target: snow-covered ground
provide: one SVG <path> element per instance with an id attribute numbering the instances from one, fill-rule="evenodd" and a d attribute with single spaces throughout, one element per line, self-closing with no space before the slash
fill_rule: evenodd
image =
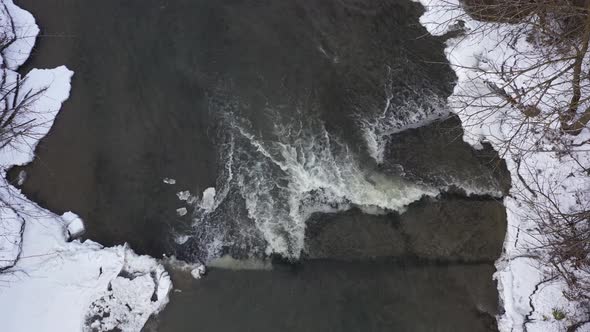
<path id="1" fill-rule="evenodd" d="M 506 102 L 490 92 L 490 86 L 505 86 L 506 84 L 492 65 L 502 63 L 513 68 L 533 67 L 536 55 L 542 56 L 543 49 L 526 41 L 526 32 L 516 41 L 506 37 L 515 26 L 480 22 L 467 16 L 457 0 L 419 0 L 427 10 L 420 20 L 432 35 L 441 35 L 462 25 L 470 33 L 448 40 L 445 53 L 458 77 L 457 85 L 448 101 L 451 107 L 461 118 L 465 132 L 464 140 L 475 147 L 480 147 L 482 142 L 489 142 L 506 161 L 512 180 L 512 189 L 504 201 L 507 210 L 508 224 L 503 253 L 496 263 L 497 271 L 495 275 L 504 312 L 498 318 L 500 331 L 565 331 L 570 325 L 589 319 L 579 303 L 569 301 L 562 293 L 568 289 L 563 279 L 548 264 L 548 254 L 544 245 L 548 239 L 545 232 L 539 232 L 539 221 L 545 212 L 536 208 L 547 205 L 553 213 L 572 213 L 588 210 L 590 180 L 586 172 L 590 155 L 586 149 L 574 147 L 589 139 L 588 127 L 577 136 L 559 135 L 559 122 L 552 113 L 551 105 L 558 106 L 570 97 L 556 92 L 541 96 L 541 121 L 532 120 L 510 106 L 487 109 L 486 105 L 499 105 Z M 548 65 L 526 75 L 515 78 L 517 85 L 528 86 L 541 82 L 559 70 L 556 66 Z M 590 331 L 590 323 L 579 327 L 576 331 Z M 590 280 L 590 275 L 580 271 L 578 277 Z M 563 154 L 565 145 L 573 148 Z M 466 105 L 466 99 L 476 102 Z"/>
<path id="2" fill-rule="evenodd" d="M 15 165 L 23 165 L 33 160 L 35 147 L 41 138 L 48 133 L 62 104 L 69 96 L 72 72 L 65 67 L 43 70 L 33 69 L 22 79 L 15 70 L 29 57 L 39 30 L 32 15 L 13 4 L 11 0 L 1 0 L 0 5 L 0 36 L 8 46 L 1 51 L 2 75 L 2 96 L 8 96 L 9 104 L 1 103 L 0 113 L 23 102 L 22 112 L 18 112 L 11 123 L 14 128 L 30 128 L 25 135 L 16 136 L 9 144 L 0 146 L 0 252 L 0 318 L 2 331 L 18 332 L 67 331 L 109 331 L 117 328 L 123 331 L 140 331 L 150 315 L 159 311 L 167 304 L 171 281 L 163 266 L 151 257 L 136 255 L 127 245 L 105 248 L 92 241 L 81 242 L 71 238 L 83 231 L 83 224 L 79 217 L 69 211 L 61 216 L 46 210 L 29 200 L 5 179 L 7 169 Z M 15 91 L 18 81 L 20 93 Z"/>

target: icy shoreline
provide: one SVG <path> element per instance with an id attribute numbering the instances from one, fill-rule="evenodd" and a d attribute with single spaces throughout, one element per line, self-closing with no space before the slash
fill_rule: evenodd
<path id="1" fill-rule="evenodd" d="M 510 26 L 501 24 L 494 25 L 473 20 L 461 9 L 459 0 L 414 0 L 422 3 L 426 11 L 419 21 L 431 34 L 440 36 L 462 25 L 469 31 L 484 30 L 487 34 L 469 34 L 447 40 L 445 53 L 458 78 L 454 91 L 448 101 L 452 109 L 461 119 L 464 130 L 464 141 L 477 148 L 484 142 L 488 142 L 505 158 L 512 180 L 511 192 L 504 200 L 508 224 L 502 256 L 496 261 L 497 271 L 493 277 L 497 282 L 503 311 L 497 318 L 500 331 L 564 331 L 570 326 L 585 319 L 578 303 L 567 300 L 563 294 L 567 287 L 564 281 L 547 268 L 547 258 L 539 247 L 545 235 L 539 231 L 530 206 L 543 199 L 530 194 L 525 181 L 545 185 L 549 188 L 563 211 L 575 211 L 586 199 L 585 195 L 590 185 L 581 168 L 570 158 L 547 152 L 553 151 L 554 145 L 536 134 L 520 135 L 515 127 L 522 123 L 522 116 L 508 108 L 495 113 L 484 113 L 474 105 L 460 104 L 460 95 L 483 96 L 489 93 L 487 82 L 502 83 L 492 70 L 482 73 L 490 61 L 500 63 L 518 51 L 534 52 L 534 46 L 522 39 L 515 45 L 508 45 L 508 41 L 503 37 Z M 506 140 L 514 138 L 521 140 L 519 148 L 528 152 L 521 154 L 506 147 Z M 588 138 L 588 129 L 585 129 L 574 141 L 582 141 Z M 588 152 L 580 151 L 575 154 L 582 160 L 588 160 Z M 590 331 L 587 323 L 578 327 L 577 331 Z M 540 149 L 536 148 L 540 141 L 546 144 Z"/>
<path id="2" fill-rule="evenodd" d="M 0 55 L 3 65 L 5 94 L 17 104 L 27 97 L 26 91 L 35 97 L 27 101 L 26 112 L 18 112 L 14 124 L 32 124 L 30 134 L 16 137 L 11 143 L 0 148 L 0 225 L 5 236 L 0 237 L 0 310 L 4 315 L 2 319 L 2 329 L 13 332 L 48 331 L 109 331 L 117 328 L 124 331 L 140 331 L 150 315 L 158 312 L 168 303 L 168 294 L 173 285 L 163 266 L 151 257 L 136 255 L 127 245 L 106 248 L 94 242 L 73 240 L 68 232 L 73 233 L 82 231 L 81 220 L 74 214 L 68 211 L 62 217 L 46 210 L 29 200 L 6 180 L 6 171 L 13 166 L 26 164 L 34 160 L 34 150 L 40 139 L 48 133 L 63 103 L 69 96 L 72 72 L 63 66 L 53 69 L 33 69 L 23 79 L 16 71 L 29 57 L 39 30 L 32 15 L 13 4 L 11 0 L 3 0 L 0 5 L 0 27 L 5 38 L 12 40 Z M 6 88 L 20 83 L 21 96 Z"/>

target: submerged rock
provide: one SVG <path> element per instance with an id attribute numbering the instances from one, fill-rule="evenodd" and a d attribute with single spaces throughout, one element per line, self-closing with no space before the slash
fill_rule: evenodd
<path id="1" fill-rule="evenodd" d="M 456 262 L 492 262 L 500 256 L 506 225 L 505 209 L 500 202 L 493 200 L 478 200 L 458 198 L 437 199 L 425 199 L 411 205 L 404 214 L 391 213 L 384 215 L 367 215 L 358 210 L 328 215 L 316 215 L 309 220 L 307 229 L 305 254 L 307 258 L 338 259 L 352 260 L 378 258 L 417 258 L 421 260 Z"/>

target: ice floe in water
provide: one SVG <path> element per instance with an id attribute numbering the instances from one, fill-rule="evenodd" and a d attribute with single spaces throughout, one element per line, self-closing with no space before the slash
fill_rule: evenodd
<path id="1" fill-rule="evenodd" d="M 18 174 L 17 183 L 18 186 L 22 186 L 26 180 L 27 178 L 27 174 L 25 170 L 20 170 Z"/>
<path id="2" fill-rule="evenodd" d="M 181 191 L 176 194 L 179 200 L 183 201 L 187 201 L 191 196 L 191 195 L 190 191 L 186 190 L 187 191 Z"/>
<path id="3" fill-rule="evenodd" d="M 176 184 L 176 180 L 172 178 L 164 178 L 163 181 L 165 184 L 169 184 L 172 185 Z"/>

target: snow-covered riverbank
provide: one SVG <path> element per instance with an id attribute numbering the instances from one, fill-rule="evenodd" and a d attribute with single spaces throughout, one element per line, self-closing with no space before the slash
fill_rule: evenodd
<path id="1" fill-rule="evenodd" d="M 586 209 L 590 182 L 583 166 L 590 158 L 587 150 L 575 149 L 568 154 L 561 153 L 564 140 L 569 140 L 570 146 L 575 146 L 587 140 L 590 134 L 587 128 L 578 136 L 562 136 L 548 134 L 559 133 L 558 121 L 550 118 L 552 110 L 542 109 L 542 114 L 547 116 L 548 120 L 538 123 L 526 121 L 525 116 L 511 107 L 486 110 L 485 105 L 502 104 L 502 99 L 490 93 L 489 84 L 506 85 L 491 66 L 515 58 L 524 63 L 531 60 L 525 57 L 513 57 L 520 53 L 534 54 L 539 51 L 526 40 L 526 32 L 513 44 L 514 40 L 506 37 L 513 26 L 480 22 L 472 19 L 462 10 L 458 0 L 419 0 L 425 7 L 426 11 L 420 21 L 432 35 L 440 35 L 463 26 L 469 33 L 447 41 L 446 55 L 459 79 L 448 103 L 460 117 L 465 131 L 464 140 L 475 147 L 480 147 L 482 142 L 490 143 L 506 161 L 512 180 L 510 195 L 503 200 L 507 209 L 508 225 L 503 254 L 496 262 L 497 272 L 495 276 L 504 311 L 498 318 L 500 331 L 564 331 L 570 326 L 586 320 L 584 309 L 576 302 L 569 301 L 562 293 L 568 289 L 566 283 L 549 265 L 547 250 L 544 245 L 547 241 L 546 234 L 538 229 L 539 211 L 533 210 L 539 206 L 550 206 L 558 213 L 572 213 Z M 525 86 L 530 86 L 551 76 L 551 66 L 545 66 L 543 71 L 537 71 L 531 76 L 518 77 Z M 557 105 L 547 96 L 540 105 Z M 465 97 L 478 99 L 470 105 L 464 103 Z M 577 331 L 590 330 L 590 326 L 581 324 Z M 535 194 L 539 192 L 547 192 L 549 197 Z M 580 278 L 590 278 L 581 271 Z M 555 125 L 544 127 L 548 122 Z M 512 66 L 523 66 L 517 62 Z M 525 123 L 527 130 L 521 130 Z"/>
<path id="2" fill-rule="evenodd" d="M 0 224 L 3 234 L 0 238 L 0 313 L 3 331 L 109 331 L 117 328 L 124 331 L 140 331 L 150 315 L 161 310 L 168 301 L 168 293 L 172 286 L 168 274 L 156 260 L 150 257 L 137 255 L 127 246 L 105 248 L 95 242 L 72 240 L 70 234 L 81 231 L 81 220 L 71 212 L 59 216 L 30 201 L 6 180 L 6 172 L 11 166 L 27 164 L 33 160 L 35 148 L 40 139 L 48 133 L 63 102 L 69 98 L 70 83 L 73 73 L 65 67 L 43 70 L 33 69 L 22 79 L 16 71 L 29 57 L 39 30 L 32 15 L 13 4 L 11 0 L 3 0 L 0 4 L 0 34 L 6 47 L 1 51 L 2 73 L 2 100 L 10 100 L 11 106 L 2 102 L 1 112 L 20 103 L 26 103 L 21 112 L 16 113 L 12 122 L 16 129 L 25 125 L 31 128 L 26 135 L 18 135 L 0 148 Z"/>

